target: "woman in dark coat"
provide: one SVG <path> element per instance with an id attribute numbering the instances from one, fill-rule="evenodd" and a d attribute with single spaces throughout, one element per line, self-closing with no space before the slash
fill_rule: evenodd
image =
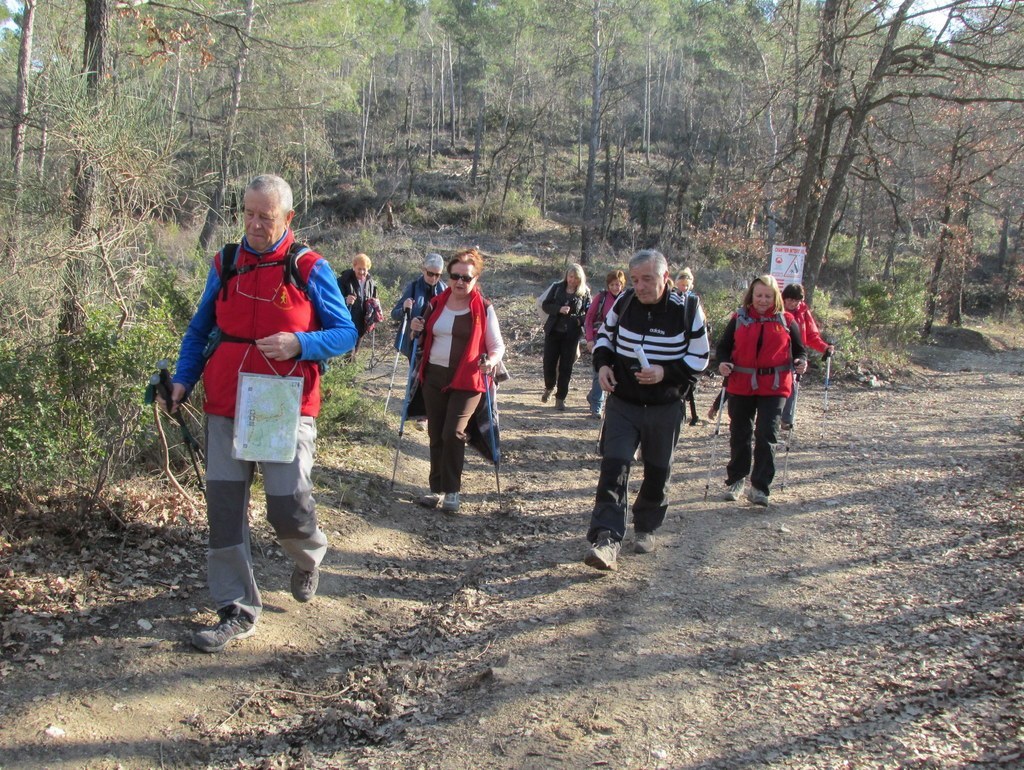
<path id="1" fill-rule="evenodd" d="M 546 403 L 554 391 L 556 408 L 564 411 L 573 367 L 580 354 L 579 346 L 586 315 L 590 305 L 591 297 L 583 268 L 578 264 L 572 264 L 567 269 L 564 279 L 550 287 L 541 305 L 542 310 L 549 315 L 544 328 L 545 334 L 543 360 L 544 391 L 540 400 Z"/>

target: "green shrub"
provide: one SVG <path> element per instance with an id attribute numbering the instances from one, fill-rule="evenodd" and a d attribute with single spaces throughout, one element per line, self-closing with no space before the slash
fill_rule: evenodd
<path id="1" fill-rule="evenodd" d="M 862 339 L 888 343 L 892 346 L 901 347 L 907 344 L 918 332 L 924 320 L 923 308 L 925 291 L 923 286 L 916 282 L 907 281 L 896 284 L 873 282 L 862 284 L 859 288 L 858 297 L 848 303 L 854 330 Z"/>

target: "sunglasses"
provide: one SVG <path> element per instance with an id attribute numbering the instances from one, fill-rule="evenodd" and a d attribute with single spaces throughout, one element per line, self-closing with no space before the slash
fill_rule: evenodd
<path id="1" fill-rule="evenodd" d="M 467 274 L 457 273 L 449 273 L 450 280 L 455 281 L 460 281 L 468 284 L 468 283 L 473 281 L 475 277 Z"/>
<path id="2" fill-rule="evenodd" d="M 438 278 L 441 277 L 442 273 L 438 272 L 424 271 L 424 274 L 428 277 L 434 278 Z"/>

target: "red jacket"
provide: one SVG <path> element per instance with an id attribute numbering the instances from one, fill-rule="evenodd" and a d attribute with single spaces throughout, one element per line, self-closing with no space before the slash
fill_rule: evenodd
<path id="1" fill-rule="evenodd" d="M 320 408 L 320 369 L 317 361 L 301 360 L 271 361 L 258 351 L 253 341 L 280 332 L 304 332 L 319 331 L 321 327 L 308 296 L 292 283 L 285 283 L 283 263 L 252 270 L 252 266 L 285 259 L 294 238 L 290 230 L 274 252 L 257 256 L 240 245 L 234 262 L 240 273 L 231 278 L 224 292 L 219 290 L 215 306 L 216 322 L 224 338 L 207 362 L 202 374 L 206 393 L 205 411 L 210 414 L 233 418 L 235 413 L 238 376 L 239 372 L 300 376 L 304 379 L 301 412 L 304 416 L 317 416 Z M 319 256 L 314 252 L 306 252 L 298 261 L 299 274 L 306 282 Z M 222 252 L 215 257 L 216 268 L 220 273 Z"/>
<path id="2" fill-rule="evenodd" d="M 820 353 L 824 354 L 829 345 L 821 336 L 817 325 L 807 305 L 804 301 L 800 301 L 796 310 L 792 315 L 800 327 L 804 343 Z"/>
<path id="3" fill-rule="evenodd" d="M 792 373 L 793 351 L 790 324 L 796 321 L 788 312 L 761 316 L 751 307 L 741 309 L 735 313 L 726 331 L 732 330 L 731 362 L 735 368 L 728 378 L 727 393 L 743 396 L 789 396 L 792 390 Z"/>
<path id="4" fill-rule="evenodd" d="M 487 354 L 485 334 L 486 318 L 488 305 L 479 290 L 474 289 L 470 294 L 470 312 L 473 324 L 470 339 L 467 344 L 462 358 L 456 367 L 453 377 L 445 390 L 459 390 L 482 393 L 486 390 L 483 375 L 478 367 L 481 355 Z M 452 292 L 450 287 L 431 300 L 425 315 L 424 340 L 419 372 L 419 381 L 423 381 L 430 354 L 430 349 L 433 342 L 433 329 Z"/>

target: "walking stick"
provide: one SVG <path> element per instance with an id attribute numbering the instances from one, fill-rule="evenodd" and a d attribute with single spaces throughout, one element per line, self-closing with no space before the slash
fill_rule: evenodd
<path id="1" fill-rule="evenodd" d="M 718 397 L 719 407 L 715 425 L 715 429 L 711 437 L 712 447 L 711 456 L 704 493 L 704 501 L 706 502 L 708 497 L 711 479 L 715 461 L 717 445 L 716 439 L 719 438 L 722 415 L 725 408 L 726 390 L 724 383 Z"/>
<path id="2" fill-rule="evenodd" d="M 406 308 L 403 313 L 403 318 L 399 338 L 398 350 L 396 354 L 391 378 L 384 407 L 384 415 L 386 416 L 391 395 L 397 373 L 397 369 L 401 353 L 401 350 L 404 346 L 405 334 L 408 322 L 410 318 L 410 311 Z"/>
<path id="3" fill-rule="evenodd" d="M 152 374 L 146 396 L 146 402 L 151 403 L 155 394 L 158 392 L 166 404 L 168 413 L 178 423 L 183 441 L 187 447 L 200 491 L 205 491 L 205 484 L 200 466 L 203 459 L 203 449 L 191 433 L 180 410 L 169 412 L 173 408 L 172 395 L 172 383 L 166 360 L 161 360 L 157 363 L 158 373 Z"/>
<path id="4" fill-rule="evenodd" d="M 828 408 L 828 396 L 830 384 L 831 355 L 825 354 L 826 366 L 824 384 L 823 410 L 820 439 L 824 439 Z"/>
<path id="5" fill-rule="evenodd" d="M 496 485 L 499 507 L 499 511 L 502 506 L 499 470 L 500 460 L 500 449 L 498 445 L 495 433 L 495 424 L 497 416 L 493 408 L 493 403 L 491 393 L 491 387 L 494 379 L 489 375 L 484 375 L 485 393 L 490 421 L 489 425 L 490 429 L 492 450 L 494 454 L 494 466 Z"/>
<path id="6" fill-rule="evenodd" d="M 785 489 L 787 477 L 789 456 L 796 420 L 796 410 L 798 406 L 800 375 L 795 375 L 794 389 L 793 394 L 793 408 L 792 421 L 786 433 L 785 451 L 783 472 L 780 487 L 780 491 Z"/>
<path id="7" fill-rule="evenodd" d="M 404 433 L 404 427 L 408 414 L 415 374 L 416 355 L 419 341 L 417 337 L 413 342 L 410 360 L 409 374 L 407 380 L 406 393 L 401 417 L 391 480 L 390 487 L 393 491 L 399 461 L 401 444 Z"/>

